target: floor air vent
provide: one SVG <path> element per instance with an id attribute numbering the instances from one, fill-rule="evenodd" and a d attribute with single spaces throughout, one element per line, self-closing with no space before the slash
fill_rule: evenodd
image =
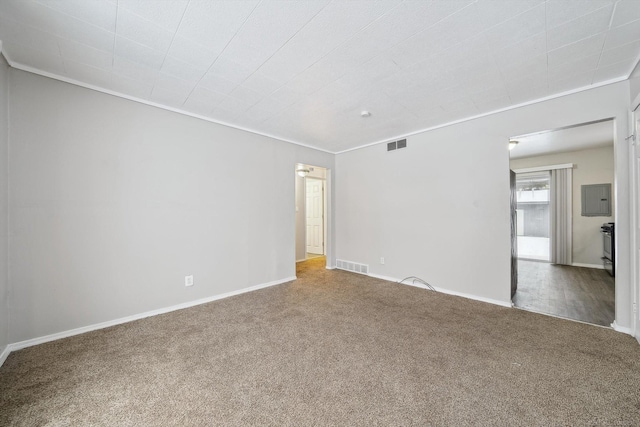
<path id="1" fill-rule="evenodd" d="M 364 274 L 368 274 L 369 265 L 361 264 L 349 261 L 341 260 L 337 259 L 336 262 L 336 268 L 357 273 Z"/>

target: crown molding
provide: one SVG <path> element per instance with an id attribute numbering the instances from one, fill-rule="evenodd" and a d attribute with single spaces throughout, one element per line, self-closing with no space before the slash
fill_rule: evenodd
<path id="1" fill-rule="evenodd" d="M 223 126 L 269 138 L 296 145 L 330 154 L 335 154 L 334 152 L 318 147 L 282 137 L 248 128 L 217 120 L 212 118 L 177 108 L 171 107 L 151 101 L 135 97 L 118 92 L 82 82 L 77 80 L 44 71 L 12 61 L 11 59 L 4 54 L 7 61 L 12 68 L 49 78 L 110 95 L 136 102 L 161 109 L 188 116 Z"/>
<path id="2" fill-rule="evenodd" d="M 390 138 L 366 144 L 333 153 L 337 155 L 361 149 L 380 144 L 385 144 L 394 141 L 398 139 L 402 139 L 422 133 L 450 126 L 492 115 L 539 103 L 577 93 L 625 81 L 628 77 L 621 77 L 609 80 L 592 85 L 586 86 L 571 90 L 551 95 L 511 106 L 472 116 L 422 129 Z"/>
<path id="3" fill-rule="evenodd" d="M 13 61 L 2 50 L 2 44 L 0 40 L 0 51 L 12 68 L 82 87 L 99 92 L 173 112 L 242 131 L 281 141 L 330 154 L 337 155 L 405 138 L 484 117 L 547 101 L 628 80 L 632 72 L 640 61 L 640 55 L 627 75 L 595 84 L 581 87 L 499 109 L 425 128 L 377 141 L 338 151 L 332 151 L 298 141 L 284 138 L 279 136 L 232 124 L 177 108 L 171 107 L 96 86 L 24 65 Z"/>

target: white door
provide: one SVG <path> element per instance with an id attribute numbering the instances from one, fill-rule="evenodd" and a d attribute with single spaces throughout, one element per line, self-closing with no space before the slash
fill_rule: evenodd
<path id="1" fill-rule="evenodd" d="M 324 254 L 324 238 L 323 215 L 324 208 L 323 203 L 323 198 L 324 181 L 318 179 L 306 178 L 306 235 L 307 253 L 318 254 Z"/>

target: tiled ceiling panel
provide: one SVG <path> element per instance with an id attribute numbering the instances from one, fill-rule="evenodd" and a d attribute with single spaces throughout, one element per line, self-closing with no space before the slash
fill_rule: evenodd
<path id="1" fill-rule="evenodd" d="M 122 95 L 252 131 L 335 152 L 416 132 L 427 128 L 551 96 L 628 78 L 640 55 L 640 0 L 232 0 L 1 0 L 0 5 L 0 38 L 4 55 L 16 67 Z M 371 111 L 371 117 L 361 118 L 361 110 Z"/>

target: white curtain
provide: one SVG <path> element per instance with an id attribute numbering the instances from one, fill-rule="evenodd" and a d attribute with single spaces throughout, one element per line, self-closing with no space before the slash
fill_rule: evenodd
<path id="1" fill-rule="evenodd" d="M 551 170 L 550 201 L 551 243 L 551 262 L 555 264 L 572 265 L 572 169 L 567 168 L 565 169 L 555 169 Z"/>

